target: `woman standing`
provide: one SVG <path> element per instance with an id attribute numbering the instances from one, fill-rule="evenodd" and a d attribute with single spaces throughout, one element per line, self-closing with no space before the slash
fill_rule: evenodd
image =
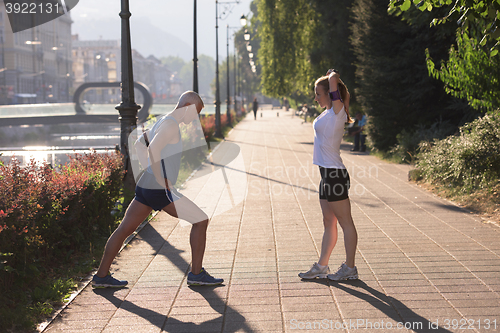
<path id="1" fill-rule="evenodd" d="M 320 197 L 320 204 L 323 216 L 324 231 L 319 261 L 312 266 L 310 270 L 304 273 L 299 273 L 299 277 L 306 279 L 323 278 L 327 277 L 331 280 L 339 281 L 359 278 L 355 264 L 355 255 L 357 244 L 357 232 L 351 214 L 351 207 L 348 192 L 350 185 L 350 178 L 340 156 L 340 146 L 344 132 L 344 126 L 346 122 L 352 123 L 348 110 L 350 96 L 346 86 L 340 79 L 338 73 L 334 70 L 329 70 L 326 76 L 319 78 L 315 83 L 315 99 L 322 108 L 326 108 L 326 111 L 316 118 L 313 124 L 314 136 L 313 164 L 319 165 L 321 177 L 319 189 Z M 329 259 L 337 240 L 337 221 L 343 230 L 346 255 L 346 261 L 341 265 L 336 273 L 331 274 L 328 265 Z"/>

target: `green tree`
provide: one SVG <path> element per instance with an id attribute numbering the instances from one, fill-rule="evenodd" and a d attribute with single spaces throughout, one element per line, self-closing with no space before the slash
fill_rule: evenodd
<path id="1" fill-rule="evenodd" d="M 422 11 L 428 11 L 436 18 L 432 21 L 431 25 L 456 22 L 456 41 L 457 47 L 451 47 L 448 60 L 442 63 L 439 70 L 431 52 L 427 51 L 427 61 L 429 73 L 445 83 L 446 91 L 453 96 L 466 99 L 473 108 L 483 113 L 494 110 L 499 107 L 498 96 L 500 84 L 498 80 L 500 68 L 500 62 L 498 54 L 500 47 L 500 30 L 497 26 L 500 19 L 500 0 L 458 0 L 454 3 L 450 0 L 441 1 L 435 0 L 423 0 L 419 1 L 413 0 L 416 7 Z M 411 12 L 412 4 L 411 0 L 392 0 L 389 7 L 389 11 L 396 14 L 402 14 L 403 19 L 410 20 L 415 16 L 415 10 Z M 440 9 L 444 10 L 445 14 L 440 13 Z"/>
<path id="2" fill-rule="evenodd" d="M 193 61 L 184 61 L 182 58 L 174 56 L 168 56 L 161 59 L 162 63 L 166 64 L 171 71 L 181 79 L 182 83 L 182 90 L 191 90 L 193 86 Z M 198 69 L 199 93 L 204 96 L 213 96 L 210 85 L 215 77 L 215 61 L 212 57 L 202 54 L 198 56 Z"/>
<path id="3" fill-rule="evenodd" d="M 204 96 L 214 96 L 214 95 L 211 89 L 211 83 L 215 77 L 215 59 L 209 56 L 203 54 L 198 57 L 198 63 L 199 67 L 198 69 L 199 89 L 199 93 Z"/>
<path id="4" fill-rule="evenodd" d="M 311 60 L 314 74 L 318 77 L 325 74 L 327 69 L 334 68 L 339 71 L 342 79 L 349 89 L 351 96 L 351 102 L 355 101 L 355 90 L 356 86 L 355 75 L 355 59 L 352 47 L 350 42 L 351 32 L 349 26 L 352 20 L 352 15 L 351 8 L 354 0 L 339 0 L 334 3 L 329 0 L 314 0 L 318 21 L 315 41 L 311 54 Z"/>
<path id="5" fill-rule="evenodd" d="M 311 95 L 311 87 L 314 76 L 310 58 L 311 51 L 317 40 L 314 34 L 318 22 L 315 11 L 310 2 L 305 0 L 289 0 L 285 1 L 271 0 L 259 0 L 258 5 L 259 18 L 260 24 L 259 35 L 261 42 L 259 53 L 259 61 L 262 67 L 261 78 L 262 91 L 266 95 L 272 97 L 280 97 L 289 96 L 296 92 Z"/>
<path id="6" fill-rule="evenodd" d="M 183 67 L 186 63 L 183 59 L 177 56 L 169 56 L 165 57 L 161 58 L 162 63 L 166 65 L 169 69 L 170 70 L 175 73 L 175 72 L 180 73 Z"/>
<path id="7" fill-rule="evenodd" d="M 497 55 L 500 48 L 500 29 L 498 29 L 498 22 L 500 19 L 500 0 L 494 0 L 413 0 L 415 7 L 422 11 L 436 12 L 436 8 L 445 8 L 448 13 L 444 16 L 438 15 L 432 22 L 433 25 L 445 23 L 450 21 L 457 22 L 459 30 L 465 33 L 472 38 L 478 41 L 480 46 L 492 56 Z M 389 11 L 397 14 L 409 10 L 412 6 L 412 0 L 390 0 Z"/>
<path id="8" fill-rule="evenodd" d="M 398 17 L 387 14 L 387 2 L 383 0 L 355 0 L 353 6 L 352 43 L 356 57 L 356 72 L 358 100 L 369 117 L 368 135 L 374 147 L 383 151 L 388 151 L 398 143 L 397 135 L 404 131 L 409 134 L 415 131 L 417 125 L 429 126 L 439 120 L 450 120 L 457 126 L 463 115 L 448 107 L 455 101 L 445 94 L 442 83 L 429 76 L 426 66 L 425 49 L 429 48 L 434 54 L 444 56 L 453 40 L 453 34 L 437 34 L 432 32 L 425 17 L 419 17 L 412 26 Z"/>
<path id="9" fill-rule="evenodd" d="M 477 47 L 478 43 L 476 39 L 470 37 L 464 32 L 457 32 L 457 47 L 452 46 L 449 53 L 449 59 L 441 64 L 440 70 L 436 69 L 435 64 L 428 51 L 426 51 L 429 71 L 432 75 L 444 82 L 446 91 L 453 96 L 467 100 L 471 106 L 475 109 L 483 112 L 497 110 L 500 106 L 500 56 L 492 57 L 486 53 L 483 49 Z"/>

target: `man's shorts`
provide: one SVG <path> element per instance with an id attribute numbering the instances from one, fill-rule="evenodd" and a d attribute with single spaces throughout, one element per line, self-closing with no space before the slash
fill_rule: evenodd
<path id="1" fill-rule="evenodd" d="M 319 167 L 321 176 L 321 181 L 319 187 L 319 193 L 320 199 L 324 199 L 330 202 L 338 201 L 343 200 L 348 198 L 348 191 L 350 187 L 350 178 L 347 169 L 340 169 Z"/>
<path id="2" fill-rule="evenodd" d="M 161 210 L 171 203 L 181 198 L 183 196 L 175 190 L 155 189 L 146 189 L 136 185 L 135 192 L 135 199 L 141 203 L 148 206 L 157 211 Z"/>

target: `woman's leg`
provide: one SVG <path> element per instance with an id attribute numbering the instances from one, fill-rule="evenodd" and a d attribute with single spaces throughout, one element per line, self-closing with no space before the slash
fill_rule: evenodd
<path id="1" fill-rule="evenodd" d="M 337 218 L 339 223 L 342 228 L 344 235 L 344 242 L 346 254 L 346 265 L 352 268 L 355 266 L 355 257 L 357 245 L 358 237 L 356 229 L 352 218 L 351 211 L 351 206 L 349 198 L 340 201 L 330 202 L 329 201 L 328 205 L 331 210 Z"/>
<path id="2" fill-rule="evenodd" d="M 134 232 L 137 228 L 147 217 L 152 212 L 152 208 L 133 199 L 128 208 L 122 221 L 118 227 L 109 238 L 106 244 L 102 260 L 96 275 L 101 278 L 106 276 L 113 261 L 118 253 L 126 238 Z"/>
<path id="3" fill-rule="evenodd" d="M 336 244 L 337 240 L 337 219 L 327 200 L 323 199 L 320 199 L 320 205 L 322 210 L 323 216 L 324 232 L 322 241 L 320 258 L 318 264 L 324 266 L 328 265 L 329 259 L 332 252 Z"/>

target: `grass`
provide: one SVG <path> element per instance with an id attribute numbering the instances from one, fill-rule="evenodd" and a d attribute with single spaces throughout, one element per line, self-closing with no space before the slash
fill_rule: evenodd
<path id="1" fill-rule="evenodd" d="M 71 293 L 77 289 L 78 285 L 88 274 L 91 271 L 98 266 L 107 238 L 104 234 L 100 239 L 96 239 L 87 252 L 78 254 L 74 253 L 68 253 L 66 260 L 56 263 L 52 263 L 51 267 L 46 267 L 44 272 L 40 271 L 37 274 L 37 279 L 41 282 L 35 286 L 29 285 L 25 285 L 20 281 L 14 281 L 14 285 L 10 288 L 2 291 L 0 297 L 0 327 L 7 332 L 30 332 L 34 331 L 36 325 L 44 320 L 51 315 L 56 308 L 64 304 L 68 299 Z M 19 290 L 25 291 L 19 294 Z"/>

